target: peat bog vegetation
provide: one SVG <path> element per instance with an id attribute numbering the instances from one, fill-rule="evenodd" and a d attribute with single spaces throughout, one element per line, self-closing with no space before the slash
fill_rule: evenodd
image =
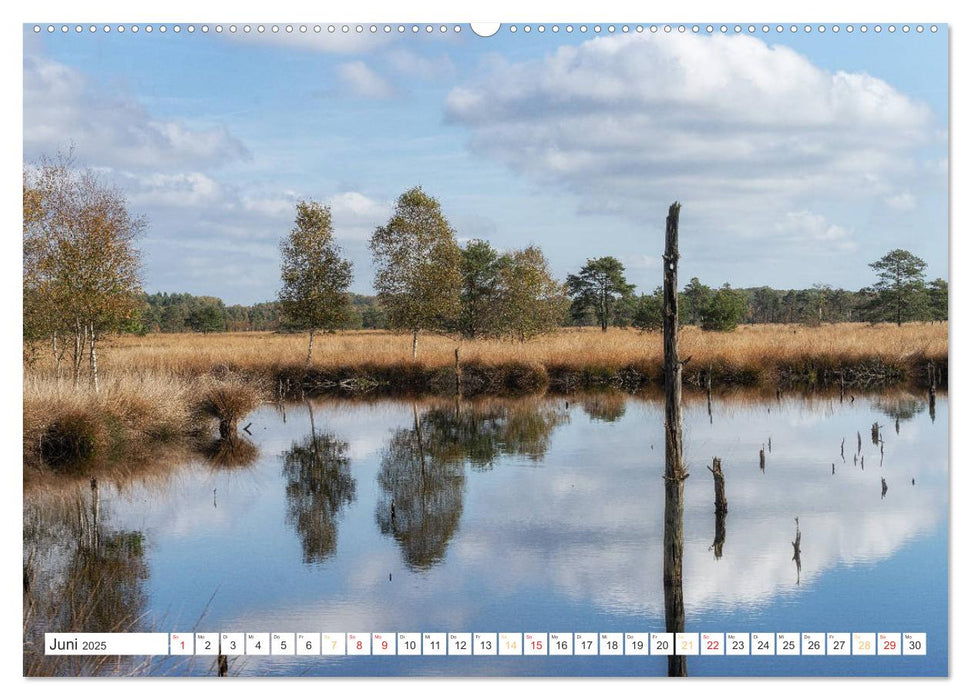
<path id="1" fill-rule="evenodd" d="M 238 433 L 246 415 L 264 401 L 278 401 L 324 394 L 359 397 L 435 395 L 515 395 L 599 390 L 646 394 L 663 385 L 661 333 L 622 329 L 563 329 L 524 343 L 492 340 L 459 341 L 447 336 L 423 336 L 420 358 L 412 359 L 412 336 L 384 331 L 348 331 L 321 335 L 311 365 L 306 364 L 307 334 L 252 333 L 121 335 L 103 342 L 100 390 L 73 386 L 70 377 L 58 377 L 53 364 L 38 363 L 24 377 L 24 455 L 26 479 L 48 469 L 77 472 L 118 462 L 137 464 L 140 456 L 157 458 L 159 449 L 191 446 L 230 464 L 245 459 L 247 443 Z M 686 386 L 703 392 L 708 385 L 787 390 L 843 389 L 851 392 L 903 384 L 925 387 L 932 366 L 935 384 L 947 385 L 947 323 L 914 323 L 902 324 L 842 323 L 818 326 L 772 324 L 740 326 L 731 333 L 708 332 L 686 325 L 680 332 Z"/>

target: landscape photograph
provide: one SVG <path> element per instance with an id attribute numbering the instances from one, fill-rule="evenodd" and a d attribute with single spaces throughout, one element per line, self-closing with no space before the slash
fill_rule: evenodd
<path id="1" fill-rule="evenodd" d="M 949 675 L 949 85 L 947 24 L 305 24 L 231 23 L 27 24 L 23 25 L 23 676 L 877 677 Z M 151 655 L 50 654 L 49 633 L 165 633 L 194 645 L 191 651 Z"/>

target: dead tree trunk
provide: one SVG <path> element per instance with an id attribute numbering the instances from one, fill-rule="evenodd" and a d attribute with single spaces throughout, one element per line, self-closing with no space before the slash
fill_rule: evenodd
<path id="1" fill-rule="evenodd" d="M 717 457 L 713 457 L 713 466 L 708 468 L 712 473 L 714 482 L 715 502 L 716 513 L 721 512 L 727 512 L 728 508 L 725 493 L 725 483 L 724 474 L 721 467 L 721 460 Z"/>
<path id="2" fill-rule="evenodd" d="M 418 343 L 418 330 L 413 330 L 413 341 L 412 345 L 413 355 L 413 360 L 417 361 Z"/>
<path id="3" fill-rule="evenodd" d="M 721 559 L 725 537 L 725 518 L 728 508 L 725 493 L 725 481 L 720 458 L 713 457 L 713 467 L 708 467 L 713 476 L 714 482 L 716 520 L 715 527 L 715 537 L 712 546 L 716 559 Z"/>
<path id="4" fill-rule="evenodd" d="M 716 560 L 719 560 L 723 555 L 723 548 L 726 537 L 726 512 L 716 512 L 715 535 L 711 549 L 713 549 Z"/>
<path id="5" fill-rule="evenodd" d="M 670 207 L 666 222 L 663 285 L 663 326 L 665 393 L 665 497 L 663 574 L 666 628 L 669 633 L 683 632 L 685 623 L 682 568 L 684 541 L 683 523 L 684 507 L 684 481 L 688 476 L 683 461 L 681 396 L 682 392 L 682 366 L 678 352 L 678 295 L 677 288 L 679 202 L 675 202 Z M 672 654 L 668 659 L 668 676 L 687 676 L 686 656 Z"/>

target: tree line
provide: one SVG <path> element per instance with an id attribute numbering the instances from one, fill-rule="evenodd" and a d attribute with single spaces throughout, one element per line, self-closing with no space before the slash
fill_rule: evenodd
<path id="1" fill-rule="evenodd" d="M 124 332 L 142 335 L 149 333 L 284 331 L 291 330 L 283 316 L 279 302 L 275 300 L 248 305 L 235 304 L 227 305 L 220 298 L 212 296 L 199 296 L 186 293 L 164 293 L 142 294 L 136 313 L 130 322 L 120 329 Z M 350 293 L 351 311 L 343 330 L 383 329 L 387 327 L 383 310 L 379 307 L 375 297 Z"/>
<path id="2" fill-rule="evenodd" d="M 869 288 L 852 292 L 822 284 L 806 289 L 775 289 L 767 286 L 751 288 L 709 287 L 693 277 L 679 294 L 681 323 L 711 330 L 724 330 L 734 321 L 738 324 L 793 324 L 814 325 L 845 322 L 895 322 L 895 313 L 881 303 L 872 308 L 876 294 Z M 302 330 L 285 319 L 278 300 L 248 305 L 227 305 L 218 297 L 176 293 L 141 294 L 132 319 L 118 328 L 125 333 L 245 332 L 250 331 L 288 332 Z M 602 327 L 603 319 L 607 319 L 609 327 L 655 329 L 660 322 L 660 296 L 657 292 L 646 295 L 631 294 L 617 299 L 610 313 L 599 319 L 592 309 L 569 303 L 557 327 Z M 498 310 L 490 306 L 491 284 L 470 285 L 467 292 L 468 309 L 460 320 L 460 327 L 469 338 L 487 335 L 485 329 L 495 324 Z M 340 330 L 388 330 L 387 316 L 376 296 L 350 293 L 350 314 Z M 930 321 L 947 321 L 947 282 L 938 279 L 926 284 L 913 307 L 903 320 Z M 479 321 L 488 315 L 493 317 L 485 323 Z"/>
<path id="3" fill-rule="evenodd" d="M 312 359 L 315 334 L 351 328 L 380 328 L 410 334 L 415 358 L 422 332 L 522 342 L 565 326 L 631 327 L 649 331 L 661 327 L 661 288 L 637 295 L 621 262 L 612 256 L 592 258 L 562 283 L 553 276 L 542 250 L 533 244 L 516 250 L 497 250 L 487 241 L 476 239 L 460 244 L 438 201 L 417 186 L 399 196 L 391 216 L 370 238 L 376 297 L 349 293 L 354 270 L 335 241 L 330 208 L 312 200 L 298 202 L 293 229 L 281 241 L 280 291 L 276 300 L 248 306 L 226 305 L 218 297 L 142 292 L 139 274 L 141 261 L 135 242 L 147 223 L 129 212 L 124 194 L 101 181 L 95 172 L 76 168 L 70 153 L 23 168 L 23 286 L 25 359 L 31 360 L 45 343 L 51 348 L 58 377 L 68 357 L 75 386 L 87 359 L 91 384 L 97 389 L 97 346 L 107 332 L 211 332 L 257 330 L 309 331 L 308 362 Z M 942 278 L 926 282 L 924 261 L 898 248 L 870 265 L 878 277 L 872 285 L 853 292 L 820 284 L 808 290 L 734 289 L 728 283 L 712 288 L 693 277 L 680 294 L 682 323 L 716 331 L 730 331 L 740 323 L 792 323 L 946 321 L 948 286 Z"/>

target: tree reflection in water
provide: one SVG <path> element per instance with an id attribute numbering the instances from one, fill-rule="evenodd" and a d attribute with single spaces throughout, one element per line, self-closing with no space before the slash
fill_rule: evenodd
<path id="1" fill-rule="evenodd" d="M 343 509 L 354 501 L 356 494 L 356 482 L 349 472 L 350 459 L 347 454 L 348 444 L 329 434 L 319 435 L 315 428 L 312 409 L 309 405 L 311 418 L 311 434 L 284 453 L 283 473 L 286 480 L 287 518 L 301 538 L 304 562 L 309 564 L 323 562 L 337 550 L 337 520 Z"/>
<path id="2" fill-rule="evenodd" d="M 433 406 L 420 414 L 417 404 L 413 404 L 413 425 L 394 433 L 383 456 L 378 481 L 383 493 L 376 507 L 376 520 L 383 535 L 392 535 L 401 547 L 408 566 L 419 570 L 430 568 L 443 559 L 449 543 L 457 528 L 462 513 L 466 463 L 474 470 L 489 470 L 502 455 L 518 455 L 538 464 L 548 452 L 552 431 L 569 419 L 567 411 L 557 409 L 552 402 L 542 400 L 514 402 L 487 400 L 466 405 Z"/>
<path id="3" fill-rule="evenodd" d="M 582 409 L 592 420 L 606 422 L 615 422 L 625 415 L 627 406 L 628 396 L 619 392 L 604 392 L 584 396 L 581 402 Z"/>
<path id="4" fill-rule="evenodd" d="M 144 535 L 137 531 L 111 530 L 105 526 L 96 481 L 90 489 L 80 488 L 73 499 L 61 494 L 44 494 L 24 500 L 24 676 L 125 675 L 139 673 L 145 664 L 136 657 L 78 656 L 44 656 L 44 632 L 143 632 L 148 599 L 144 586 L 149 574 L 145 558 Z"/>
<path id="5" fill-rule="evenodd" d="M 899 434 L 899 422 L 911 420 L 924 411 L 927 407 L 927 401 L 908 395 L 891 396 L 881 397 L 873 402 L 873 407 L 889 417 L 894 418 L 897 424 L 897 431 Z"/>

